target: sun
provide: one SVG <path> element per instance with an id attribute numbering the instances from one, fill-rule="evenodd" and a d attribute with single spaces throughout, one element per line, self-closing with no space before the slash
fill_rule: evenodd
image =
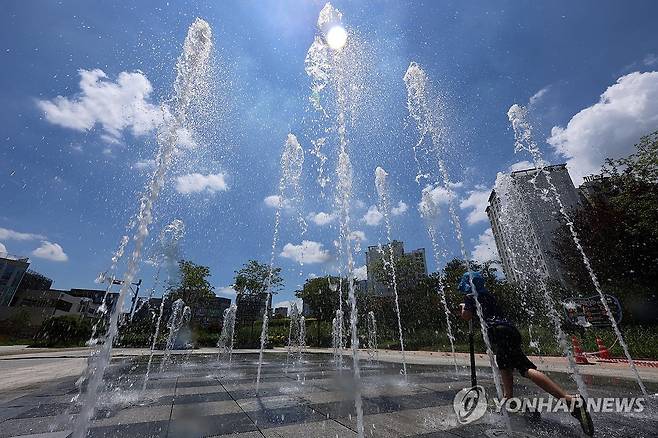
<path id="1" fill-rule="evenodd" d="M 340 25 L 336 25 L 329 30 L 326 35 L 326 41 L 330 48 L 337 51 L 342 49 L 345 45 L 347 41 L 348 35 L 346 30 Z"/>

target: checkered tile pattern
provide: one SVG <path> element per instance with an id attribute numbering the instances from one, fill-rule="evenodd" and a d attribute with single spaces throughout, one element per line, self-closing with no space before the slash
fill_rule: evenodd
<path id="1" fill-rule="evenodd" d="M 98 401 L 98 408 L 89 432 L 90 437 L 207 437 L 212 436 L 250 438 L 255 437 L 356 437 L 356 417 L 353 392 L 357 387 L 349 367 L 336 371 L 328 355 L 309 355 L 300 363 L 293 361 L 286 367 L 286 355 L 266 355 L 259 392 L 255 394 L 256 355 L 234 354 L 231 366 L 217 363 L 214 357 L 191 355 L 185 363 L 185 355 L 174 355 L 174 360 L 163 373 L 152 373 L 145 390 L 141 391 L 146 367 L 145 357 L 115 361 L 106 376 L 106 386 Z M 363 362 L 361 388 L 366 436 L 379 437 L 415 436 L 420 437 L 448 437 L 497 436 L 500 418 L 492 414 L 471 425 L 458 425 L 452 406 L 453 397 L 458 390 L 470 384 L 468 370 L 455 374 L 454 369 L 412 365 L 406 382 L 397 364 Z M 80 407 L 72 400 L 78 392 L 73 379 L 63 379 L 38 388 L 30 388 L 2 395 L 0 407 L 0 438 L 16 436 L 43 437 L 67 437 Z M 579 427 L 569 416 L 554 414 L 534 423 L 521 416 L 512 418 L 512 425 L 518 436 L 564 437 L 580 436 Z M 649 416 L 640 420 L 620 415 L 605 419 L 605 436 L 651 436 L 658 428 L 658 419 Z M 483 370 L 480 382 L 494 395 L 492 385 Z M 158 370 L 158 362 L 152 369 Z"/>

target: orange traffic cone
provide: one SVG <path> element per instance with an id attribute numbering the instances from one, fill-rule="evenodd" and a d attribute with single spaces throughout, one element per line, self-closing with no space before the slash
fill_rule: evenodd
<path id="1" fill-rule="evenodd" d="M 598 356 L 599 358 L 604 359 L 610 359 L 611 357 L 609 351 L 604 344 L 601 338 L 597 336 L 596 339 L 596 343 L 599 351 Z"/>
<path id="2" fill-rule="evenodd" d="M 576 336 L 572 336 L 573 354 L 574 352 L 575 362 L 578 364 L 591 364 L 587 359 L 583 353 L 583 351 L 579 341 L 577 337 Z"/>

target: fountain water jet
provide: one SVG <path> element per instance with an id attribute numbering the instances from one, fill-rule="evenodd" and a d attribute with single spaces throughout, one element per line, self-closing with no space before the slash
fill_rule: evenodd
<path id="1" fill-rule="evenodd" d="M 338 136 L 338 160 L 336 170 L 336 188 L 334 200 L 339 219 L 339 270 L 341 277 L 345 274 L 350 305 L 350 323 L 353 371 L 356 388 L 354 392 L 355 407 L 357 418 L 357 436 L 364 437 L 362 401 L 361 396 L 357 324 L 358 319 L 354 280 L 354 262 L 350 236 L 350 212 L 353 180 L 351 160 L 348 151 L 347 125 L 349 111 L 353 116 L 358 97 L 358 88 L 352 82 L 358 77 L 354 69 L 358 67 L 358 54 L 352 51 L 355 46 L 350 42 L 351 34 L 346 30 L 345 44 L 339 47 L 330 48 L 327 39 L 327 34 L 331 28 L 342 25 L 342 14 L 328 2 L 320 12 L 317 25 L 319 31 L 308 51 L 305 61 L 305 70 L 312 80 L 311 89 L 311 101 L 316 109 L 324 114 L 329 120 L 328 114 L 321 101 L 322 94 L 329 90 L 333 90 L 335 106 L 335 130 Z"/>
<path id="2" fill-rule="evenodd" d="M 184 236 L 185 232 L 185 227 L 182 220 L 175 219 L 162 230 L 159 236 L 160 254 L 156 256 L 156 263 L 158 263 L 158 276 L 162 267 L 167 275 L 167 283 L 171 283 L 179 275 L 177 263 L 180 258 L 180 242 Z M 151 345 L 150 353 L 142 389 L 145 389 L 148 381 L 155 349 L 159 335 L 167 295 L 163 292 Z M 157 278 L 149 295 L 152 296 L 157 285 Z"/>
<path id="3" fill-rule="evenodd" d="M 232 363 L 232 355 L 234 343 L 235 327 L 237 311 L 237 307 L 235 304 L 231 304 L 223 313 L 223 323 L 221 333 L 217 343 L 218 351 L 218 356 L 217 358 L 218 362 L 226 362 L 230 370 Z"/>
<path id="4" fill-rule="evenodd" d="M 164 353 L 163 358 L 160 364 L 159 371 L 161 373 L 163 372 L 171 356 L 171 351 L 174 347 L 179 333 L 182 327 L 189 321 L 191 314 L 190 308 L 186 305 L 182 299 L 177 299 L 172 305 L 172 311 L 167 326 L 169 330 Z"/>
<path id="5" fill-rule="evenodd" d="M 304 152 L 295 135 L 290 133 L 285 142 L 283 151 L 280 162 L 281 173 L 279 182 L 277 203 L 275 213 L 275 220 L 271 250 L 268 276 L 266 286 L 265 310 L 261 328 L 259 358 L 258 363 L 256 385 L 256 393 L 258 393 L 260 381 L 264 350 L 267 342 L 268 336 L 269 303 L 272 292 L 272 282 L 274 271 L 274 261 L 276 249 L 278 243 L 281 214 L 287 194 L 286 188 L 291 188 L 290 198 L 299 202 L 301 201 L 301 187 L 300 182 L 304 160 Z M 302 234 L 305 232 L 306 224 L 300 212 L 298 219 Z"/>
<path id="6" fill-rule="evenodd" d="M 387 180 L 388 174 L 382 167 L 377 167 L 375 171 L 375 184 L 379 199 L 379 209 L 384 217 L 386 229 L 386 234 L 388 242 L 388 260 L 384 256 L 382 259 L 384 262 L 384 268 L 390 272 L 394 294 L 395 309 L 397 318 L 398 332 L 401 349 L 403 368 L 402 372 L 406 380 L 407 374 L 407 369 L 402 327 L 400 312 L 396 271 L 392 242 L 392 229 L 390 221 L 390 201 L 388 191 L 388 185 Z"/>
<path id="7" fill-rule="evenodd" d="M 426 223 L 427 232 L 431 242 L 433 254 L 437 265 L 436 268 L 438 272 L 442 272 L 438 260 L 446 260 L 445 250 L 441 251 L 437 241 L 437 230 L 433 224 L 440 209 L 433 198 L 431 190 L 427 188 L 422 190 L 421 201 L 419 208 L 420 212 Z M 447 335 L 449 342 L 456 374 L 458 372 L 458 367 L 456 359 L 454 343 L 455 338 L 452 331 L 452 326 L 445 291 L 443 274 L 439 279 L 438 294 L 442 304 L 446 321 Z"/>
<path id="8" fill-rule="evenodd" d="M 367 316 L 368 346 L 368 355 L 371 366 L 372 364 L 378 361 L 377 329 L 376 321 L 374 312 L 370 311 Z"/>
<path id="9" fill-rule="evenodd" d="M 165 178 L 173 159 L 180 130 L 189 125 L 188 114 L 197 99 L 202 98 L 204 93 L 208 91 L 209 68 L 212 49 L 212 32 L 208 23 L 198 17 L 189 28 L 183 47 L 183 51 L 176 64 L 177 75 L 174 84 L 174 92 L 172 97 L 163 108 L 163 123 L 157 134 L 159 149 L 155 160 L 156 166 L 141 202 L 136 221 L 136 231 L 133 251 L 127 263 L 127 269 L 115 308 L 110 317 L 107 335 L 102 347 L 90 356 L 84 377 L 87 381 L 87 390 L 81 401 L 82 409 L 73 426 L 72 438 L 82 438 L 86 436 L 91 419 L 94 413 L 103 376 L 110 362 L 113 343 L 118 333 L 118 323 L 123 304 L 130 286 L 137 274 L 141 258 L 141 253 L 153 219 L 153 209 L 165 182 Z"/>
<path id="10" fill-rule="evenodd" d="M 543 169 L 546 165 L 538 146 L 533 139 L 531 123 L 527 120 L 527 109 L 517 104 L 513 104 L 508 111 L 508 117 L 515 133 L 515 152 L 524 151 L 529 153 L 537 170 L 537 176 L 544 175 L 549 187 L 552 196 L 558 206 L 559 211 L 568 226 L 573 241 L 581 257 L 608 318 L 627 359 L 629 365 L 644 396 L 648 396 L 648 393 L 630 353 L 626 342 L 610 309 L 596 274 L 593 269 L 589 259 L 582 246 L 574 224 L 556 188 L 551 179 L 551 174 Z"/>
<path id="11" fill-rule="evenodd" d="M 452 185 L 444 159 L 446 126 L 440 123 L 439 115 L 431 108 L 429 83 L 426 73 L 418 64 L 412 61 L 403 78 L 407 89 L 408 100 L 407 104 L 410 115 L 415 122 L 421 138 L 415 147 L 423 146 L 426 135 L 430 137 L 432 148 L 425 148 L 424 153 L 429 156 L 433 154 L 437 162 L 444 190 L 450 193 Z M 448 209 L 458 242 L 471 288 L 476 306 L 476 311 L 480 324 L 481 333 L 486 346 L 486 350 L 493 373 L 494 382 L 499 399 L 503 399 L 503 393 L 501 379 L 487 331 L 487 327 L 478 295 L 477 289 L 473 282 L 470 255 L 466 248 L 462 232 L 461 221 L 454 205 L 454 197 L 448 196 Z M 512 431 L 507 411 L 503 409 L 503 415 L 508 431 Z"/>

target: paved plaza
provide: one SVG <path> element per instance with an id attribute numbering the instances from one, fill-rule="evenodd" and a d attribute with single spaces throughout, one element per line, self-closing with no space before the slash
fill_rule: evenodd
<path id="1" fill-rule="evenodd" d="M 234 437 L 341 437 L 356 436 L 356 418 L 353 396 L 356 387 L 347 357 L 342 372 L 336 370 L 330 354 L 307 354 L 301 363 L 286 358 L 286 353 L 266 354 L 259 394 L 255 392 L 257 354 L 234 354 L 230 368 L 226 363 L 218 363 L 215 355 L 174 354 L 172 363 L 159 373 L 160 356 L 156 356 L 151 379 L 142 392 L 147 356 L 116 358 L 106 375 L 106 388 L 99 398 L 97 411 L 90 429 L 91 437 L 200 437 L 211 436 Z M 459 389 L 470 386 L 468 369 L 455 370 L 448 366 L 410 365 L 407 381 L 400 373 L 400 364 L 362 361 L 361 391 L 363 398 L 365 436 L 382 437 L 412 436 L 419 437 L 458 437 L 503 436 L 499 415 L 489 414 L 470 425 L 460 425 L 453 410 L 453 398 Z M 32 387 L 0 392 L 0 438 L 16 436 L 47 437 L 67 437 L 79 408 L 73 400 L 80 390 L 75 386 L 76 376 L 55 379 Z M 656 415 L 646 411 L 638 414 L 593 414 L 598 437 L 632 436 L 636 438 L 656 436 L 658 421 Z M 539 422 L 521 414 L 512 414 L 510 420 L 516 436 L 556 437 L 582 437 L 579 425 L 567 414 L 545 414 Z M 638 396 L 632 381 L 595 376 L 588 378 L 591 396 Z M 485 386 L 489 394 L 495 394 L 490 371 L 483 367 L 478 370 L 479 382 Z M 536 393 L 536 388 L 523 386 L 524 380 L 517 379 L 519 395 Z M 565 375 L 555 374 L 566 385 L 572 386 Z M 656 393 L 656 383 L 649 383 L 649 389 Z"/>

